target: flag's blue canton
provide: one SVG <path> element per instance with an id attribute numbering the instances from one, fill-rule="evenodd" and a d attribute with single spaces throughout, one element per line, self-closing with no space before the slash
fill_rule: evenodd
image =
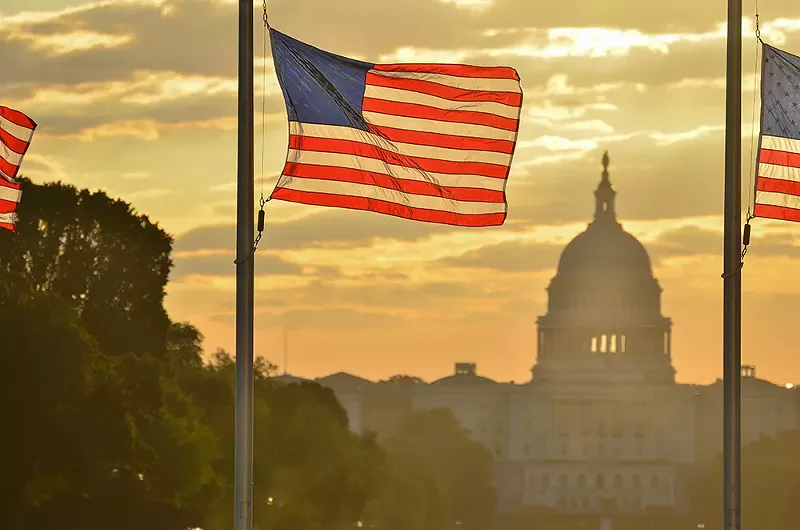
<path id="1" fill-rule="evenodd" d="M 765 44 L 763 50 L 762 77 L 762 134 L 800 140 L 800 58 Z"/>
<path id="2" fill-rule="evenodd" d="M 366 74 L 374 65 L 329 53 L 294 39 L 270 28 L 271 46 L 277 75 L 285 99 L 289 120 L 303 123 L 329 125 L 348 126 L 364 130 L 369 130 L 362 115 L 362 107 L 366 84 Z"/>

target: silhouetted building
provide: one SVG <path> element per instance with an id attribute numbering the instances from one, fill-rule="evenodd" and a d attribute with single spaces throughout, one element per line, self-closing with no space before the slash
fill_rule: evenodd
<path id="1" fill-rule="evenodd" d="M 571 513 L 683 513 L 688 507 L 685 489 L 686 479 L 696 467 L 711 461 L 722 449 L 722 382 L 706 386 L 677 384 L 671 358 L 671 320 L 661 314 L 661 287 L 653 274 L 650 259 L 643 245 L 617 222 L 614 189 L 608 176 L 608 155 L 604 155 L 602 179 L 595 192 L 596 203 L 593 221 L 565 247 L 550 285 L 547 312 L 538 319 L 537 356 L 530 383 L 499 383 L 478 375 L 475 363 L 456 363 L 454 374 L 428 384 L 374 383 L 342 373 L 322 378 L 318 382 L 332 388 L 348 412 L 353 431 L 371 430 L 385 436 L 409 411 L 446 407 L 494 454 L 499 507 L 504 512 L 541 511 Z M 754 367 L 743 367 L 743 443 L 798 427 L 798 392 L 756 378 Z"/>

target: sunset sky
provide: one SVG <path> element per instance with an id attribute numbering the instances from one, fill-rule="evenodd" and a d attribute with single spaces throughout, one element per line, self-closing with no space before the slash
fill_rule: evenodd
<path id="1" fill-rule="evenodd" d="M 342 370 L 374 379 L 409 372 L 429 380 L 449 374 L 455 361 L 476 361 L 480 374 L 502 380 L 527 381 L 535 358 L 535 320 L 545 309 L 547 287 L 562 248 L 591 218 L 603 150 L 609 150 L 618 212 L 625 228 L 645 243 L 664 291 L 662 312 L 674 320 L 673 353 L 679 381 L 711 382 L 721 374 L 723 136 L 724 132 L 725 2 L 679 0 L 644 4 L 635 0 L 269 0 L 270 22 L 276 29 L 330 52 L 375 62 L 451 62 L 511 66 L 519 70 L 524 96 L 520 134 L 508 188 L 509 216 L 503 228 L 459 229 L 372 214 L 273 202 L 267 207 L 267 230 L 256 257 L 256 353 L 283 365 L 283 333 L 286 329 L 290 372 L 310 378 Z M 173 319 L 193 322 L 206 335 L 206 350 L 233 349 L 237 8 L 235 0 L 3 0 L 0 10 L 0 103 L 26 112 L 40 124 L 21 172 L 36 182 L 59 180 L 126 199 L 175 237 L 174 268 L 166 304 Z M 757 365 L 757 375 L 782 384 L 800 379 L 800 226 L 756 219 L 743 275 L 743 362 Z M 260 56 L 263 31 L 256 26 L 256 190 L 261 191 L 261 92 L 266 89 L 265 194 L 270 192 L 286 155 L 287 119 L 271 61 Z M 795 0 L 761 1 L 762 38 L 797 55 L 800 51 L 800 3 Z M 755 40 L 753 34 L 754 1 L 746 0 L 743 113 L 744 201 L 750 199 Z"/>

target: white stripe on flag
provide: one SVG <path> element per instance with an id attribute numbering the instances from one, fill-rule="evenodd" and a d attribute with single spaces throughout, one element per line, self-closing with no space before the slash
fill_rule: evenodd
<path id="1" fill-rule="evenodd" d="M 4 130 L 16 138 L 27 143 L 31 140 L 34 130 L 29 128 L 18 125 L 1 116 L 0 117 L 0 128 Z"/>
<path id="2" fill-rule="evenodd" d="M 368 123 L 381 127 L 388 127 L 407 130 L 414 132 L 426 132 L 487 139 L 512 141 L 516 138 L 517 132 L 479 125 L 440 121 L 418 118 L 411 118 L 366 111 L 362 113 Z"/>
<path id="3" fill-rule="evenodd" d="M 337 139 L 358 142 L 382 148 L 401 155 L 459 162 L 477 162 L 508 166 L 511 162 L 511 154 L 486 151 L 455 149 L 397 142 L 391 142 L 377 135 L 351 127 L 300 123 L 293 121 L 289 123 L 290 135 L 295 135 L 329 139 Z"/>
<path id="4" fill-rule="evenodd" d="M 15 152 L 10 149 L 0 140 L 0 156 L 7 162 L 15 166 L 20 166 L 23 158 L 21 154 Z"/>
<path id="5" fill-rule="evenodd" d="M 371 70 L 368 72 L 385 77 L 408 79 L 431 82 L 465 90 L 485 92 L 505 92 L 520 93 L 520 82 L 513 79 L 502 79 L 478 77 L 464 77 L 425 72 L 411 72 L 395 71 Z"/>
<path id="6" fill-rule="evenodd" d="M 800 182 L 800 168 L 791 167 L 765 163 L 759 163 L 759 169 L 758 176 L 761 177 L 792 181 Z"/>
<path id="7" fill-rule="evenodd" d="M 796 209 L 800 209 L 800 196 L 796 196 L 783 193 L 759 191 L 757 191 L 755 203 Z"/>
<path id="8" fill-rule="evenodd" d="M 800 140 L 764 135 L 763 134 L 761 141 L 761 148 L 765 149 L 795 153 L 800 153 Z"/>
<path id="9" fill-rule="evenodd" d="M 427 94 L 406 90 L 367 84 L 364 97 L 396 102 L 417 104 L 445 110 L 480 112 L 513 119 L 519 119 L 521 107 L 515 107 L 494 102 L 454 101 Z"/>
<path id="10" fill-rule="evenodd" d="M 387 163 L 379 159 L 358 156 L 350 154 L 320 152 L 289 149 L 287 159 L 288 163 L 295 163 L 346 168 L 384 174 L 400 179 L 427 182 L 440 186 L 451 187 L 476 188 L 498 191 L 503 191 L 506 183 L 505 179 L 465 174 L 449 174 L 435 173 Z"/>
<path id="11" fill-rule="evenodd" d="M 21 195 L 21 190 L 16 189 L 4 186 L 0 186 L 0 200 L 4 200 L 14 202 L 19 202 Z"/>
<path id="12" fill-rule="evenodd" d="M 13 213 L 0 213 L 0 224 L 15 224 L 17 219 L 17 218 L 16 214 L 12 212 Z"/>

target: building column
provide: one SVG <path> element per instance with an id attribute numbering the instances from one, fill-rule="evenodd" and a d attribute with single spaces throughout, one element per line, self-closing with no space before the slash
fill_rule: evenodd
<path id="1" fill-rule="evenodd" d="M 666 353 L 667 357 L 671 359 L 671 344 L 672 346 L 671 337 L 671 330 L 667 330 L 665 333 L 666 341 Z"/>
<path id="2" fill-rule="evenodd" d="M 537 358 L 541 359 L 546 353 L 545 340 L 545 331 L 540 329 L 539 329 L 537 333 Z"/>

